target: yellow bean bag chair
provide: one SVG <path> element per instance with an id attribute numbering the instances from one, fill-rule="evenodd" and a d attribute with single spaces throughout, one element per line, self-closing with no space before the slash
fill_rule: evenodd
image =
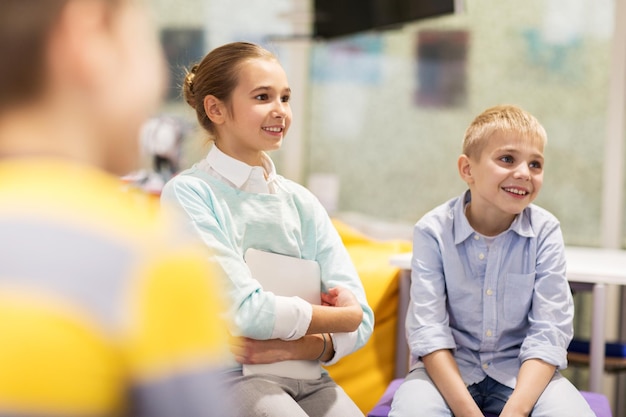
<path id="1" fill-rule="evenodd" d="M 369 304 L 375 313 L 375 326 L 373 334 L 368 343 L 360 350 L 344 358 L 338 363 L 326 368 L 331 376 L 347 393 L 365 414 L 371 410 L 382 395 L 394 376 L 394 368 L 396 341 L 398 295 L 398 268 L 389 265 L 389 259 L 392 255 L 411 251 L 411 242 L 398 240 L 390 241 L 380 241 L 369 238 L 342 222 L 334 220 L 334 224 L 343 240 L 362 281 Z"/>

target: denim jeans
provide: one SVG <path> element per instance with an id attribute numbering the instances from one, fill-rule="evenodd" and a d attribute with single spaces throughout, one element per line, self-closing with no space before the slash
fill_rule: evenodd
<path id="1" fill-rule="evenodd" d="M 478 383 L 468 386 L 467 388 L 476 403 L 483 412 L 488 412 L 494 414 L 499 414 L 508 400 L 513 391 L 514 390 L 502 384 L 487 376 L 485 379 Z"/>

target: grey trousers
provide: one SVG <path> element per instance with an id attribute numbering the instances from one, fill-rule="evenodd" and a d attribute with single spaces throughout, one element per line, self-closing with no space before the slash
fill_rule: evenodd
<path id="1" fill-rule="evenodd" d="M 327 374 L 316 380 L 301 380 L 264 375 L 256 375 L 244 376 L 240 372 L 228 372 L 226 381 L 229 385 L 229 408 L 233 409 L 229 415 L 233 417 L 253 417 L 257 416 L 276 417 L 363 417 L 363 414 L 341 387 L 339 387 Z"/>
<path id="2" fill-rule="evenodd" d="M 403 383 L 395 393 L 389 417 L 453 417 L 452 413 L 441 395 L 424 368 L 419 368 L 410 372 Z M 595 415 L 582 395 L 567 379 L 557 372 L 540 397 L 531 413 L 531 417 L 594 417 Z M 494 397 L 500 397 L 501 401 L 500 408 L 507 401 L 512 389 L 501 385 L 499 392 L 495 392 Z"/>

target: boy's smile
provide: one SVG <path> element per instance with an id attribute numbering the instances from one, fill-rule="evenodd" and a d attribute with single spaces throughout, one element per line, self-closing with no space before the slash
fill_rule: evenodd
<path id="1" fill-rule="evenodd" d="M 468 219 L 475 230 L 486 235 L 492 235 L 500 233 L 508 228 L 515 217 L 535 199 L 541 188 L 543 180 L 543 145 L 541 141 L 513 134 L 502 134 L 496 133 L 490 139 L 478 157 L 469 157 L 462 155 L 459 159 L 459 168 L 461 176 L 468 184 L 471 191 L 471 205 L 467 213 Z"/>

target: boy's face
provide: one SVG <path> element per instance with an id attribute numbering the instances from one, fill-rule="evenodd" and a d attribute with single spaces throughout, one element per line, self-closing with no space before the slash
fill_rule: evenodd
<path id="1" fill-rule="evenodd" d="M 119 174 L 124 174 L 135 168 L 139 161 L 139 130 L 143 122 L 148 119 L 157 108 L 164 90 L 166 75 L 163 56 L 145 2 L 137 0 L 125 0 L 112 7 L 112 15 L 102 29 L 99 43 L 93 49 L 94 62 L 99 63 L 93 75 L 95 82 L 90 105 L 99 118 L 99 130 L 104 148 L 100 153 L 105 159 L 106 169 Z"/>
<path id="2" fill-rule="evenodd" d="M 459 159 L 459 170 L 462 177 L 468 184 L 472 193 L 471 208 L 471 215 L 480 223 L 490 222 L 509 225 L 513 218 L 531 203 L 537 197 L 543 182 L 543 143 L 539 140 L 521 136 L 514 133 L 495 133 L 489 140 L 478 157 L 469 157 L 462 155 Z"/>

